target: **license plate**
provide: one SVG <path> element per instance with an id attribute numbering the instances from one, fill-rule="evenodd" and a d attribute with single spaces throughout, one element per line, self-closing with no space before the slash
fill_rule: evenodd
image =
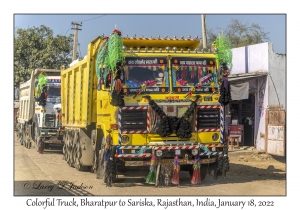
<path id="1" fill-rule="evenodd" d="M 174 159 L 163 159 L 160 161 L 160 165 L 166 165 L 173 164 L 174 163 Z M 186 159 L 179 159 L 179 164 L 186 164 Z"/>
<path id="2" fill-rule="evenodd" d="M 150 161 L 126 161 L 125 164 L 125 166 L 146 166 L 150 165 Z"/>
<path id="3" fill-rule="evenodd" d="M 181 155 L 181 150 L 175 150 L 175 155 Z"/>
<path id="4" fill-rule="evenodd" d="M 212 101 L 212 97 L 210 96 L 205 96 L 204 99 L 204 101 Z"/>

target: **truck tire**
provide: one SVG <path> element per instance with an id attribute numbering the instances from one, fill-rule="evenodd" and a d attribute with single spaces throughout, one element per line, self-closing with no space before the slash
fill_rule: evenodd
<path id="1" fill-rule="evenodd" d="M 79 134 L 78 132 L 77 142 L 75 143 L 76 145 L 76 151 L 75 149 L 76 153 L 74 163 L 74 165 L 76 169 L 76 170 L 81 171 L 85 170 L 88 167 L 82 166 L 81 161 L 80 161 L 82 156 L 82 152 L 79 141 L 80 141 L 79 138 Z"/>
<path id="2" fill-rule="evenodd" d="M 99 179 L 103 179 L 103 183 L 104 183 L 108 186 L 112 186 L 112 184 L 116 179 L 117 170 L 116 163 L 114 159 L 114 158 L 111 160 L 110 158 L 106 163 L 104 159 L 105 157 L 105 145 L 102 145 L 101 149 L 99 153 L 99 163 L 97 171 L 97 178 Z M 113 147 L 111 153 L 111 157 L 113 157 L 114 156 L 115 152 L 115 147 Z"/>
<path id="3" fill-rule="evenodd" d="M 102 145 L 102 146 L 99 152 L 98 159 L 97 174 L 97 179 L 104 179 L 104 175 L 105 169 L 104 161 L 105 145 Z"/>
<path id="4" fill-rule="evenodd" d="M 104 144 L 104 134 L 102 129 L 98 129 L 96 130 L 97 132 L 97 138 L 95 143 L 95 147 L 93 160 L 92 171 L 95 171 L 93 172 L 97 173 L 97 169 L 99 164 L 99 153 L 102 147 L 106 146 L 101 144 Z"/>
<path id="5" fill-rule="evenodd" d="M 117 171 L 116 162 L 114 156 L 116 151 L 116 147 L 114 146 L 111 147 L 111 152 L 110 157 L 106 164 L 105 171 L 105 177 L 104 182 L 105 182 L 107 187 L 111 187 L 112 185 L 112 183 L 114 183 L 117 177 L 117 175 L 116 177 Z"/>
<path id="6" fill-rule="evenodd" d="M 63 137 L 63 143 L 64 141 L 63 150 L 63 158 L 66 162 L 67 160 L 67 135 L 68 131 L 65 131 Z"/>
<path id="7" fill-rule="evenodd" d="M 37 118 L 35 115 L 34 120 L 34 139 L 35 149 L 38 153 L 38 143 L 40 136 Z"/>
<path id="8" fill-rule="evenodd" d="M 20 131 L 20 141 L 21 145 L 24 145 L 24 133 L 22 128 Z"/>

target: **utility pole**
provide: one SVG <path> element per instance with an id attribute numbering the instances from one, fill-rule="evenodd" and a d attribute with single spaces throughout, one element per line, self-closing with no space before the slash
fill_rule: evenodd
<path id="1" fill-rule="evenodd" d="M 201 15 L 202 23 L 202 34 L 203 48 L 204 50 L 207 49 L 207 45 L 206 32 L 206 22 L 205 20 L 206 18 L 204 14 Z"/>
<path id="2" fill-rule="evenodd" d="M 77 51 L 78 37 L 78 30 L 82 30 L 83 29 L 79 29 L 78 26 L 82 26 L 82 23 L 79 23 L 73 22 L 70 24 L 75 25 L 75 28 L 71 28 L 74 30 L 74 34 L 73 53 L 72 61 L 76 60 L 77 55 Z"/>

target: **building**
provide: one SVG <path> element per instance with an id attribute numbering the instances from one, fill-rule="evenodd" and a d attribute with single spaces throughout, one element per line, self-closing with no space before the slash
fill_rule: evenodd
<path id="1" fill-rule="evenodd" d="M 226 124 L 229 125 L 235 123 L 244 127 L 243 132 L 243 142 L 245 146 L 253 146 L 257 149 L 264 150 L 270 154 L 285 155 L 286 125 L 286 110 L 287 106 L 286 87 L 286 55 L 275 53 L 270 42 L 264 43 L 237 48 L 232 49 L 232 63 L 233 65 L 229 79 L 232 91 L 232 96 L 234 100 L 230 107 L 226 109 Z M 227 129 L 231 128 L 228 125 Z"/>

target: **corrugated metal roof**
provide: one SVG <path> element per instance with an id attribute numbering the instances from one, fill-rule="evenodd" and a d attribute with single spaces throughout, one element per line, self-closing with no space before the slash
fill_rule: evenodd
<path id="1" fill-rule="evenodd" d="M 259 77 L 268 75 L 268 72 L 256 72 L 254 73 L 247 73 L 235 74 L 231 74 L 228 76 L 228 80 L 231 82 L 247 81 L 248 80 L 254 79 Z"/>

